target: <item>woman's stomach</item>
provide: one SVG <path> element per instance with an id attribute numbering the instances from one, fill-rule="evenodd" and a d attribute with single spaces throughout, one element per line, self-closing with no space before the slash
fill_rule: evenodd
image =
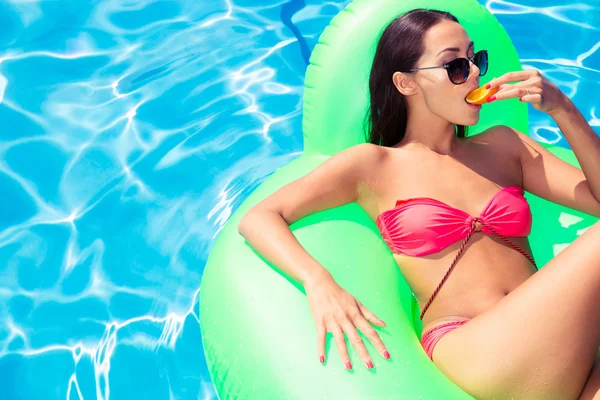
<path id="1" fill-rule="evenodd" d="M 500 239 L 479 233 L 470 239 L 457 263 L 423 317 L 423 326 L 424 330 L 437 324 L 461 319 L 472 318 L 492 308 L 502 299 L 536 272 L 536 267 L 522 254 Z M 422 310 L 452 265 L 462 241 L 460 241 L 437 253 L 421 257 L 413 257 L 395 254 L 395 258 L 402 273 L 412 290 Z M 531 256 L 531 251 L 527 238 L 513 238 L 508 239 Z"/>

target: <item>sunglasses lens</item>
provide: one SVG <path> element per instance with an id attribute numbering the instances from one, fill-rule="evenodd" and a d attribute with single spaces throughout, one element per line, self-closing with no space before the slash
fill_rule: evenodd
<path id="1" fill-rule="evenodd" d="M 464 82 L 468 78 L 469 72 L 469 61 L 463 58 L 459 58 L 450 62 L 447 67 L 448 75 L 451 81 L 455 84 L 459 84 Z"/>
<path id="2" fill-rule="evenodd" d="M 481 50 L 483 51 L 480 51 L 475 55 L 474 62 L 478 67 L 480 70 L 479 76 L 483 76 L 486 74 L 488 67 L 488 56 L 487 51 Z"/>

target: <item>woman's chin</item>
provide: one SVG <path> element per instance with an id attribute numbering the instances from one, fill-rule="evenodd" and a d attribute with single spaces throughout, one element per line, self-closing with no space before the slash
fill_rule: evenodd
<path id="1" fill-rule="evenodd" d="M 480 119 L 478 115 L 477 117 L 472 119 L 472 121 L 468 121 L 470 122 L 464 125 L 466 126 L 472 126 L 476 125 L 479 121 Z"/>
<path id="2" fill-rule="evenodd" d="M 477 124 L 479 122 L 480 118 L 479 113 L 475 114 L 477 115 L 469 115 L 455 123 L 456 125 L 469 126 L 473 126 Z"/>

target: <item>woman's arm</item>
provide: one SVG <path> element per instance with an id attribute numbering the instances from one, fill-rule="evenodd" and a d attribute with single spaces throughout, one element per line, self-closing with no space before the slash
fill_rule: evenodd
<path id="1" fill-rule="evenodd" d="M 313 281 L 331 277 L 326 269 L 322 266 L 302 247 L 288 226 L 308 215 L 354 202 L 360 202 L 361 188 L 365 181 L 367 172 L 371 170 L 383 153 L 376 145 L 364 143 L 347 149 L 331 157 L 305 176 L 286 185 L 250 209 L 243 217 L 238 226 L 239 233 L 243 235 L 251 246 L 271 263 L 305 286 Z"/>
<path id="2" fill-rule="evenodd" d="M 558 158 L 530 137 L 509 127 L 503 126 L 494 129 L 496 135 L 500 136 L 500 142 L 504 145 L 508 144 L 512 155 L 516 149 L 521 163 L 523 178 L 523 188 L 530 193 L 558 204 L 595 216 L 600 218 L 600 139 L 573 103 L 556 85 L 549 81 L 537 70 L 528 70 L 508 73 L 491 81 L 488 86 L 501 88 L 494 97 L 498 100 L 520 97 L 521 101 L 532 103 L 533 107 L 550 115 L 564 134 L 581 166 L 580 169 Z M 514 81 L 522 81 L 515 84 L 508 84 Z"/>
<path id="3" fill-rule="evenodd" d="M 325 360 L 327 331 L 333 334 L 342 361 L 347 369 L 352 369 L 344 334 L 356 349 L 367 368 L 373 368 L 373 364 L 364 342 L 357 332 L 358 328 L 387 360 L 390 356 L 385 345 L 371 324 L 385 327 L 385 323 L 350 294 L 337 284 L 328 271 L 315 260 L 298 242 L 289 227 L 294 222 L 310 214 L 354 202 L 361 204 L 363 193 L 362 186 L 367 181 L 367 177 L 378 165 L 378 160 L 385 154 L 379 146 L 363 143 L 352 147 L 332 156 L 307 175 L 286 185 L 249 210 L 240 222 L 238 230 L 264 258 L 304 285 L 317 330 L 319 360 L 322 364 Z"/>
<path id="4" fill-rule="evenodd" d="M 570 99 L 566 98 L 564 106 L 560 108 L 555 112 L 550 114 L 562 132 L 572 149 L 580 164 L 590 190 L 598 201 L 600 201 L 600 138 L 594 131 L 583 116 Z"/>
<path id="5" fill-rule="evenodd" d="M 248 213 L 244 216 L 238 227 L 239 233 L 245 237 L 249 244 L 253 248 L 267 260 L 305 287 L 324 279 L 332 278 L 328 271 L 302 247 L 292 232 L 284 218 L 277 211 L 265 209 L 259 209 Z"/>

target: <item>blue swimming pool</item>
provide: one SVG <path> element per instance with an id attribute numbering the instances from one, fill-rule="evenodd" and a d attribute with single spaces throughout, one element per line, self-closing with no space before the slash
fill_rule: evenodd
<path id="1" fill-rule="evenodd" d="M 301 116 L 303 79 L 309 56 L 323 28 L 349 1 L 290 0 L 69 1 L 6 0 L 0 3 L 0 217 L 0 399 L 65 399 L 216 399 L 204 360 L 198 323 L 198 286 L 214 238 L 235 209 L 269 174 L 302 152 Z M 600 79 L 600 4 L 597 0 L 575 3 L 564 0 L 533 0 L 514 2 L 491 0 L 482 2 L 506 28 L 520 54 L 524 68 L 537 68 L 569 95 L 596 131 L 600 133 L 599 85 Z M 569 147 L 550 117 L 530 107 L 530 130 L 536 139 Z"/>

